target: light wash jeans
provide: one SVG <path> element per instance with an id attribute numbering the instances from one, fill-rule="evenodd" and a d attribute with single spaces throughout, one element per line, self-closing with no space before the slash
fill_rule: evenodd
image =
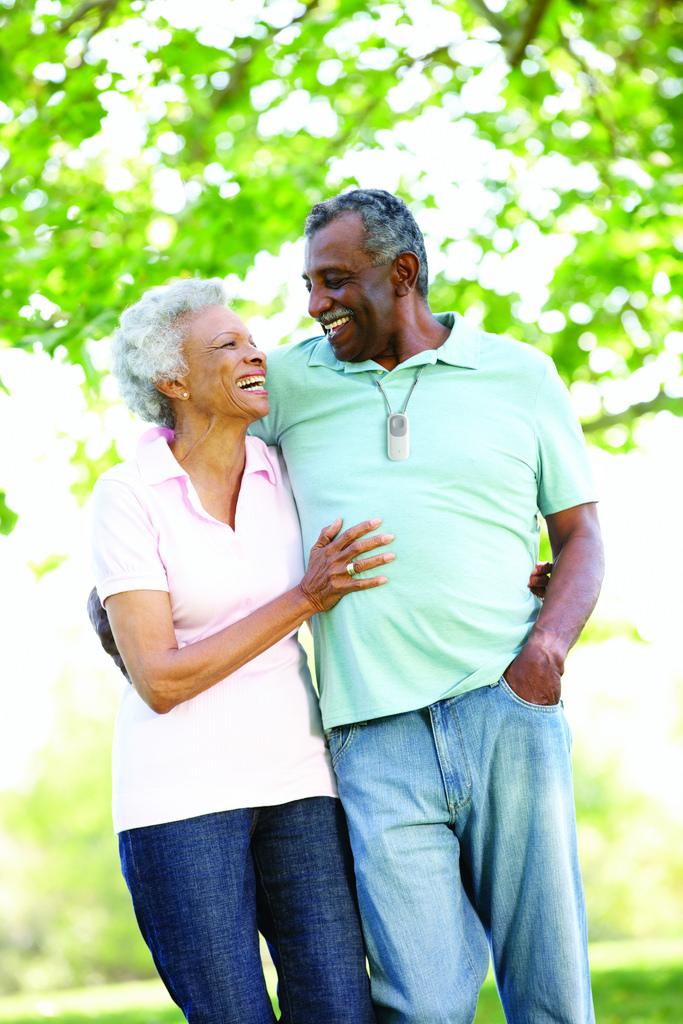
<path id="1" fill-rule="evenodd" d="M 497 683 L 413 712 L 332 729 L 327 735 L 351 837 L 377 1022 L 385 1024 L 471 1024 L 491 953 L 499 992 L 508 1024 L 590 1024 L 594 1021 L 588 964 L 585 908 L 577 852 L 570 754 L 571 736 L 561 705 L 540 707 L 521 700 L 502 679 Z"/>

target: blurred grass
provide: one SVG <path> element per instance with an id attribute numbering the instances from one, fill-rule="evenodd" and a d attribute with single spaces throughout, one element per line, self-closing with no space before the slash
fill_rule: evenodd
<path id="1" fill-rule="evenodd" d="M 630 942 L 598 943 L 590 948 L 596 1017 L 599 1024 L 681 1024 L 683 1020 L 683 940 L 669 942 Z M 16 996 L 0 1000 L 0 1023 L 5 1024 L 37 1024 L 51 1019 L 63 1024 L 84 1024 L 95 1021 L 99 1024 L 183 1024 L 184 1017 L 171 1002 L 160 982 L 149 981 L 46 994 Z M 481 992 L 475 1024 L 506 1024 L 490 974 Z M 267 970 L 269 984 L 273 984 L 272 972 Z"/>

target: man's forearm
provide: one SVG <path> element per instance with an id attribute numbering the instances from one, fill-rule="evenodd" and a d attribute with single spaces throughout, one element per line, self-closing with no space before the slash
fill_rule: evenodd
<path id="1" fill-rule="evenodd" d="M 584 524 L 564 541 L 560 549 L 553 551 L 554 566 L 542 608 L 527 641 L 528 645 L 541 647 L 555 658 L 561 672 L 568 652 L 578 639 L 597 602 L 604 573 L 604 552 L 597 521 L 594 529 L 590 523 Z"/>
<path id="2" fill-rule="evenodd" d="M 597 601 L 604 572 L 604 554 L 595 504 L 585 504 L 548 516 L 546 520 L 553 553 L 554 565 L 543 606 L 524 646 L 505 671 L 505 678 L 511 688 L 524 700 L 538 705 L 554 705 L 560 700 L 561 684 L 567 653 L 578 638 Z"/>

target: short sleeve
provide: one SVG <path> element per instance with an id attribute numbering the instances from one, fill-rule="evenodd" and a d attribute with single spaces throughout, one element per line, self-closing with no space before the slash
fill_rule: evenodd
<path id="1" fill-rule="evenodd" d="M 165 569 L 159 554 L 157 532 L 147 510 L 134 490 L 128 484 L 116 479 L 100 479 L 95 486 L 93 494 L 92 565 L 98 595 L 102 603 L 112 594 L 137 590 L 169 591 Z"/>
<path id="2" fill-rule="evenodd" d="M 537 400 L 535 425 L 538 451 L 538 506 L 543 517 L 581 504 L 597 501 L 597 496 L 580 423 L 572 405 L 569 393 L 551 362 L 540 387 Z"/>

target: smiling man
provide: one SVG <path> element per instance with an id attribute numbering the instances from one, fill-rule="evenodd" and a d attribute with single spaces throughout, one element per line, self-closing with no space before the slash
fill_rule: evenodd
<path id="1" fill-rule="evenodd" d="M 380 1024 L 471 1024 L 490 953 L 508 1022 L 586 1024 L 594 1020 L 587 957 L 585 910 L 577 853 L 568 728 L 560 699 L 565 659 L 595 605 L 603 573 L 602 545 L 583 438 L 567 393 L 550 359 L 529 346 L 483 332 L 456 313 L 432 314 L 427 299 L 427 263 L 422 234 L 404 202 L 386 192 L 369 189 L 344 193 L 314 207 L 307 220 L 304 271 L 311 315 L 323 327 L 324 335 L 270 352 L 268 379 L 271 413 L 251 429 L 284 451 L 307 546 L 315 539 L 319 525 L 342 513 L 348 524 L 373 513 L 396 536 L 391 582 L 314 618 L 316 662 L 323 718 L 351 834 L 376 1013 Z M 556 566 L 542 606 L 526 585 L 538 551 L 539 513 L 547 524 Z"/>

